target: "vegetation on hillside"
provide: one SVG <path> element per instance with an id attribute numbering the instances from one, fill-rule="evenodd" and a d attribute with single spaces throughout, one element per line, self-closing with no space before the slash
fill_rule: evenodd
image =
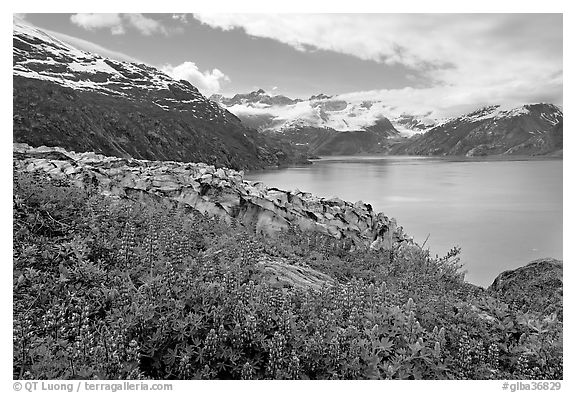
<path id="1" fill-rule="evenodd" d="M 152 98 L 130 99 L 117 95 L 108 95 L 93 91 L 68 88 L 46 81 L 15 76 L 13 94 L 13 142 L 26 143 L 32 146 L 56 146 L 79 152 L 95 152 L 111 156 L 153 160 L 167 160 L 185 162 L 203 162 L 220 167 L 239 169 L 251 169 L 280 166 L 295 163 L 306 163 L 306 160 L 272 135 L 263 135 L 254 130 L 244 127 L 236 117 L 225 111 L 225 119 L 216 119 L 217 111 L 208 104 L 205 98 L 194 104 L 178 102 L 182 98 L 190 101 L 191 97 L 179 98 L 176 94 L 171 98 L 176 108 L 166 110 L 152 102 Z M 144 88 L 139 94 L 147 94 L 148 90 Z M 156 94 L 173 94 L 165 91 Z"/>
<path id="2" fill-rule="evenodd" d="M 489 296 L 480 288 L 465 283 L 457 262 L 457 248 L 443 258 L 432 258 L 426 251 L 408 248 L 389 251 L 351 250 L 348 243 L 324 236 L 290 232 L 272 240 L 236 223 L 229 224 L 165 201 L 116 199 L 35 174 L 14 173 L 13 220 L 13 374 L 17 379 L 198 379 L 359 379 L 370 378 L 413 379 L 562 379 L 562 322 L 553 314 L 541 315 L 521 310 Z M 258 261 L 265 257 L 281 258 L 289 263 L 305 264 L 334 278 L 336 283 L 315 291 L 289 287 L 264 279 L 265 273 Z"/>

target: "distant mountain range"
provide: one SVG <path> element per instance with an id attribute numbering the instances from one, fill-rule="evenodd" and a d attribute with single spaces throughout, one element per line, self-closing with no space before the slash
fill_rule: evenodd
<path id="1" fill-rule="evenodd" d="M 398 112 L 397 108 L 378 101 L 349 102 L 341 97 L 332 97 L 321 93 L 305 100 L 267 94 L 263 89 L 246 94 L 237 94 L 230 99 L 217 94 L 210 98 L 230 110 L 248 126 L 255 128 L 268 135 L 276 135 L 302 153 L 311 156 L 320 155 L 389 154 L 474 156 L 493 155 L 562 155 L 563 114 L 561 109 L 551 104 L 529 104 L 515 108 L 505 108 L 499 105 L 490 106 L 462 116 L 443 120 L 436 120 L 427 115 L 421 115 Z"/>
<path id="2" fill-rule="evenodd" d="M 254 104 L 258 103 L 268 105 L 291 105 L 304 100 L 298 99 L 291 99 L 283 95 L 269 96 L 262 88 L 246 94 L 237 94 L 230 98 L 227 98 L 219 94 L 215 94 L 210 97 L 213 101 L 216 101 L 228 107 L 236 105 L 250 104 Z"/>
<path id="3" fill-rule="evenodd" d="M 390 153 L 392 141 L 403 136 L 410 136 L 424 131 L 434 124 L 428 119 L 423 119 L 406 114 L 390 119 L 384 115 L 390 113 L 391 108 L 380 102 L 368 101 L 353 103 L 321 93 L 306 99 L 294 99 L 281 95 L 270 95 L 261 89 L 246 94 L 237 94 L 229 98 L 219 95 L 213 95 L 209 98 L 237 115 L 244 124 L 270 136 L 276 135 L 302 154 L 310 156 L 327 155 L 383 154 Z"/>
<path id="4" fill-rule="evenodd" d="M 108 155 L 144 159 L 201 162 L 234 168 L 259 168 L 293 163 L 298 160 L 291 148 L 274 137 L 265 135 L 243 125 L 236 116 L 204 96 L 186 80 L 177 81 L 149 65 L 116 61 L 79 50 L 37 29 L 15 20 L 13 28 L 13 141 L 37 145 L 57 146 L 76 151 L 92 151 Z"/>
<path id="5" fill-rule="evenodd" d="M 359 102 L 350 102 L 340 97 L 329 96 L 322 93 L 314 95 L 307 99 L 294 99 L 281 95 L 271 95 L 261 89 L 245 94 L 237 94 L 232 97 L 225 97 L 219 94 L 212 95 L 210 99 L 220 104 L 235 114 L 247 125 L 262 131 L 282 131 L 303 126 L 318 128 L 326 128 L 341 132 L 352 131 L 365 131 L 382 119 L 386 123 L 391 123 L 395 129 L 394 135 L 410 136 L 426 130 L 435 124 L 435 120 L 423 116 L 419 116 L 403 113 L 395 115 L 397 108 L 378 101 L 370 100 L 363 100 Z"/>

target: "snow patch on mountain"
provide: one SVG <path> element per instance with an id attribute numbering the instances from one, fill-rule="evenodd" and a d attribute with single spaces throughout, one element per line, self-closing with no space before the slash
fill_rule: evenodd
<path id="1" fill-rule="evenodd" d="M 375 125 L 380 120 L 384 118 L 389 119 L 402 136 L 411 136 L 423 132 L 434 124 L 434 120 L 425 116 L 408 115 L 399 108 L 387 104 L 383 102 L 361 100 L 353 101 L 341 99 L 337 96 L 329 96 L 322 94 L 315 95 L 306 100 L 293 100 L 282 96 L 268 96 L 262 89 L 246 94 L 238 94 L 231 98 L 226 98 L 218 95 L 211 97 L 240 118 L 249 118 L 260 117 L 268 119 L 260 128 L 263 130 L 282 131 L 295 125 L 297 121 L 300 126 L 323 128 L 331 128 L 338 131 L 359 131 Z M 280 101 L 279 97 L 284 101 L 293 101 L 288 104 L 270 104 L 270 102 Z"/>
<path id="2" fill-rule="evenodd" d="M 115 60 L 81 50 L 15 18 L 13 28 L 13 76 L 42 80 L 77 90 L 90 91 L 137 101 L 150 102 L 166 111 L 185 111 L 197 113 L 198 117 L 209 120 L 217 119 L 227 121 L 232 119 L 232 115 L 216 103 L 203 96 L 196 87 L 184 80 L 177 81 L 165 73 L 151 66 L 141 63 L 133 63 Z"/>
<path id="3" fill-rule="evenodd" d="M 517 107 L 498 105 L 494 105 L 482 108 L 467 115 L 455 118 L 462 121 L 478 122 L 488 120 L 495 120 L 518 117 L 531 114 L 531 107 L 539 104 L 529 104 Z M 551 114 L 541 113 L 540 116 L 552 124 L 557 124 L 561 117 L 557 114 L 560 113 L 560 109 L 554 106 L 553 106 L 558 112 L 553 113 Z"/>
<path id="4" fill-rule="evenodd" d="M 536 106 L 543 105 L 553 109 L 550 114 L 543 112 L 539 114 L 540 117 L 553 125 L 557 124 L 562 118 L 562 111 L 556 106 L 549 104 L 527 104 L 520 106 L 512 106 L 496 105 L 488 106 L 462 116 L 445 119 L 437 123 L 433 128 L 440 128 L 450 123 L 459 123 L 463 122 L 474 123 L 488 121 L 495 121 L 505 119 L 510 119 L 530 115 Z"/>
<path id="5" fill-rule="evenodd" d="M 100 72 L 110 74 L 114 77 L 118 77 L 122 75 L 116 70 L 103 61 L 105 59 L 96 59 L 92 62 L 72 63 L 67 66 L 71 70 L 75 72 L 79 72 L 96 73 Z"/>
<path id="6" fill-rule="evenodd" d="M 393 121 L 391 122 L 399 133 L 400 136 L 409 138 L 415 135 L 421 134 L 426 131 L 424 131 L 417 129 L 408 128 Z"/>

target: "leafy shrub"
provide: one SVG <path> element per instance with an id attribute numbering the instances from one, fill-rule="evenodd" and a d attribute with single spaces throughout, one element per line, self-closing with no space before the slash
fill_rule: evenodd
<path id="1" fill-rule="evenodd" d="M 562 323 L 552 315 L 543 317 L 517 311 L 464 281 L 459 269 L 457 248 L 443 258 L 433 258 L 424 250 L 403 248 L 389 251 L 353 250 L 348 242 L 292 230 L 273 240 L 235 222 L 228 223 L 167 202 L 110 198 L 44 176 L 14 173 L 14 299 L 13 370 L 15 378 L 44 379 L 144 379 L 353 379 L 376 378 L 403 379 L 562 379 Z M 281 257 L 292 263 L 308 265 L 336 279 L 336 283 L 315 291 L 277 285 L 262 279 L 264 272 L 257 262 L 264 256 Z"/>

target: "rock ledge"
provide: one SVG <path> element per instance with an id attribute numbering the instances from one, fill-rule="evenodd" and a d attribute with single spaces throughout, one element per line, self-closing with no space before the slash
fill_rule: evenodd
<path id="1" fill-rule="evenodd" d="M 371 206 L 362 202 L 350 203 L 337 198 L 325 199 L 298 190 L 290 191 L 267 187 L 262 183 L 243 180 L 243 172 L 224 168 L 217 169 L 213 166 L 202 163 L 185 163 L 170 161 L 153 161 L 110 157 L 90 152 L 84 153 L 71 152 L 61 148 L 43 146 L 36 148 L 23 144 L 14 144 L 14 169 L 28 171 L 42 170 L 54 177 L 65 178 L 79 187 L 96 186 L 103 194 L 119 197 L 137 197 L 142 194 L 170 199 L 187 205 L 211 216 L 218 216 L 228 220 L 235 218 L 247 225 L 254 225 L 257 231 L 272 235 L 293 226 L 305 231 L 322 233 L 336 238 L 349 240 L 356 246 L 365 246 L 374 249 L 391 249 L 397 244 L 411 241 L 393 219 L 373 211 Z"/>

